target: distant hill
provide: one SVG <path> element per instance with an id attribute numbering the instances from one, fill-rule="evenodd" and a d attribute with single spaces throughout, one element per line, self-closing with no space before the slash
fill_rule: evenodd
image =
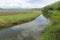
<path id="1" fill-rule="evenodd" d="M 14 11 L 34 11 L 32 10 L 37 11 L 41 10 L 39 9 L 41 8 L 30 8 L 32 9 L 26 8 L 12 8 L 8 9 L 4 8 L 0 8 L 0 12 L 3 11 L 3 12 Z"/>

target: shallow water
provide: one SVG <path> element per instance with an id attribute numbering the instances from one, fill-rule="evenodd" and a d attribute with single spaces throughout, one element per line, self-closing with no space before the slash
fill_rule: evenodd
<path id="1" fill-rule="evenodd" d="M 1 31 L 0 32 L 0 40 L 39 40 L 39 39 L 41 35 L 43 30 L 48 26 L 49 26 L 50 23 L 48 19 L 46 18 L 41 14 L 41 15 L 31 22 L 22 24 L 21 25 L 17 25 L 7 29 L 5 29 Z"/>

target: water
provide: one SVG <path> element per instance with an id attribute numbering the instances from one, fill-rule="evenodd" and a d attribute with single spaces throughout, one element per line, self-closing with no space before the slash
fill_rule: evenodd
<path id="1" fill-rule="evenodd" d="M 43 30 L 48 26 L 50 25 L 48 24 L 50 24 L 48 19 L 46 18 L 41 14 L 41 15 L 31 22 L 19 25 L 14 26 L 10 28 L 2 30 L 1 32 L 0 30 L 0 40 L 39 40 L 39 39 L 41 35 Z"/>

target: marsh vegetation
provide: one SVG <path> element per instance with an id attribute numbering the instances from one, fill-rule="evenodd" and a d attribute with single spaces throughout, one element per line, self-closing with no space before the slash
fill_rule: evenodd
<path id="1" fill-rule="evenodd" d="M 4 11 L 0 12 L 0 16 L 1 14 L 0 19 L 0 29 L 6 28 L 16 25 L 28 22 L 33 20 L 41 14 L 41 11 L 15 11 L 17 12 L 13 11 L 11 11 L 7 12 L 9 11 L 5 12 L 7 11 L 3 12 Z"/>

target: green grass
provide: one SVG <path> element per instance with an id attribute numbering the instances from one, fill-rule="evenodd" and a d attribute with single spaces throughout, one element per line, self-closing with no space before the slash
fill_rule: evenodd
<path id="1" fill-rule="evenodd" d="M 43 34 L 40 39 L 41 40 L 60 40 L 60 30 L 59 32 L 60 28 L 60 11 L 53 11 L 53 13 L 50 18 L 52 25 L 45 29 Z M 57 31 L 58 31 L 58 32 L 57 33 Z M 56 37 L 55 38 L 55 36 L 56 36 Z"/>
<path id="2" fill-rule="evenodd" d="M 36 14 L 33 13 L 29 14 L 20 14 L 7 16 L 0 16 L 0 18 L 8 22 L 12 22 L 10 23 L 15 22 L 21 20 L 30 19 L 28 18 L 33 18 L 39 15 L 40 14 Z"/>
<path id="3" fill-rule="evenodd" d="M 52 24 L 44 30 L 44 32 L 41 37 L 40 40 L 60 40 L 60 1 L 58 2 L 57 2 L 53 4 L 47 6 L 42 9 L 43 12 L 42 12 L 46 18 L 50 19 Z"/>
<path id="4" fill-rule="evenodd" d="M 23 13 L 16 12 L 19 14 L 16 14 L 12 13 L 15 15 L 6 15 L 2 14 L 5 16 L 0 16 L 0 29 L 6 28 L 11 26 L 14 25 L 20 24 L 31 21 L 41 14 L 41 12 L 39 11 L 35 11 L 30 13 L 25 12 L 27 13 L 21 12 Z M 9 12 L 8 12 L 9 14 L 11 13 Z"/>

